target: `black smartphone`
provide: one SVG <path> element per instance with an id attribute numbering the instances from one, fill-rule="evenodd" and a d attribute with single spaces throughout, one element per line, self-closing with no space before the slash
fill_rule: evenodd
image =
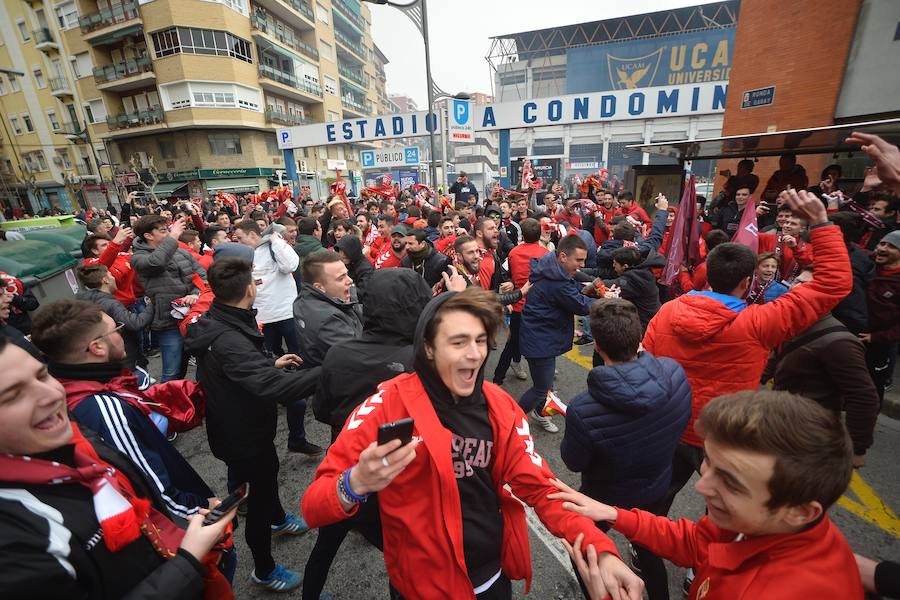
<path id="1" fill-rule="evenodd" d="M 249 495 L 249 482 L 245 482 L 239 486 L 216 507 L 210 511 L 204 518 L 203 526 L 211 525 L 217 522 L 226 514 L 246 501 Z"/>
<path id="2" fill-rule="evenodd" d="M 401 445 L 405 445 L 411 442 L 413 430 L 414 422 L 413 418 L 405 418 L 396 421 L 379 425 L 377 440 L 378 445 L 383 445 L 395 439 L 401 439 Z"/>

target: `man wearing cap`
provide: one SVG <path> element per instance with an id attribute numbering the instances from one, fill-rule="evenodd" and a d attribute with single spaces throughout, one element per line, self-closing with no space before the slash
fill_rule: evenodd
<path id="1" fill-rule="evenodd" d="M 503 213 L 501 208 L 495 204 L 489 204 L 485 210 L 485 217 L 493 220 L 497 225 L 497 234 L 495 240 L 496 260 L 501 263 L 504 262 L 509 253 L 516 244 L 508 237 L 505 227 L 502 226 Z"/>
<path id="2" fill-rule="evenodd" d="M 406 238 L 408 233 L 408 229 L 405 225 L 399 224 L 391 228 L 390 241 L 390 246 L 383 251 L 376 259 L 374 265 L 376 270 L 384 268 L 393 268 L 400 267 L 406 250 Z"/>
<path id="3" fill-rule="evenodd" d="M 469 196 L 474 196 L 476 205 L 478 202 L 478 194 L 477 189 L 473 184 L 469 183 L 468 177 L 466 172 L 460 172 L 460 173 L 455 183 L 450 187 L 449 192 L 450 194 L 454 194 L 456 201 L 466 201 Z"/>
<path id="4" fill-rule="evenodd" d="M 876 272 L 867 289 L 867 301 L 869 317 L 868 332 L 860 333 L 860 338 L 867 343 L 867 360 L 872 378 L 878 391 L 879 397 L 883 403 L 885 387 L 891 376 L 891 359 L 900 341 L 900 230 L 895 230 L 885 235 L 876 247 L 874 257 Z"/>

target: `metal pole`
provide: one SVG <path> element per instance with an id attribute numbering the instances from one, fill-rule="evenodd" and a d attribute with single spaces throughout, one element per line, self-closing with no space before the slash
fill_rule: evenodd
<path id="1" fill-rule="evenodd" d="M 430 157 L 430 173 L 432 186 L 436 189 L 438 185 L 436 174 L 435 149 L 435 139 L 434 130 L 437 124 L 433 117 L 434 111 L 433 85 L 431 71 L 429 40 L 427 13 L 427 4 L 426 0 L 418 0 L 421 4 L 422 16 L 422 31 L 424 43 L 428 101 L 428 118 L 431 122 L 431 127 L 429 131 Z"/>
<path id="2" fill-rule="evenodd" d="M 446 129 L 447 131 L 448 118 L 445 105 L 439 109 L 441 128 L 442 164 L 442 185 L 446 184 L 449 185 L 449 182 L 447 168 L 447 160 L 448 150 Z"/>

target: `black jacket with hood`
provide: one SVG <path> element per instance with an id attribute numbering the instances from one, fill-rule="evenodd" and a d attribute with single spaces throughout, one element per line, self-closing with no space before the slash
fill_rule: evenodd
<path id="1" fill-rule="evenodd" d="M 292 371 L 276 368 L 272 359 L 263 353 L 263 339 L 255 319 L 255 311 L 229 306 L 214 300 L 210 309 L 189 328 L 185 340 L 185 348 L 198 358 L 198 380 L 205 392 L 207 401 L 206 424 L 210 448 L 216 457 L 224 461 L 245 459 L 261 452 L 275 438 L 277 419 L 277 402 L 287 404 L 310 395 L 314 391 L 319 373 L 318 367 Z"/>
<path id="2" fill-rule="evenodd" d="M 665 256 L 652 251 L 649 257 L 641 263 L 627 269 L 618 277 L 611 279 L 603 279 L 604 284 L 608 287 L 615 285 L 621 289 L 620 297 L 633 303 L 637 309 L 643 331 L 645 331 L 649 322 L 661 307 L 659 291 L 656 278 L 651 269 L 665 267 Z"/>
<path id="3" fill-rule="evenodd" d="M 350 262 L 347 266 L 349 276 L 353 281 L 357 291 L 357 298 L 360 303 L 365 302 L 368 281 L 374 272 L 374 267 L 370 261 L 363 256 L 363 249 L 362 242 L 354 235 L 345 235 L 342 239 L 337 242 L 336 247 L 339 250 L 348 258 Z"/>
<path id="4" fill-rule="evenodd" d="M 421 261 L 414 258 L 408 251 L 402 259 L 400 266 L 404 268 L 410 268 L 423 277 L 428 286 L 432 287 L 442 280 L 442 273 L 450 266 L 451 262 L 450 258 L 446 255 L 436 250 L 430 241 L 426 241 L 426 250 Z"/>
<path id="5" fill-rule="evenodd" d="M 353 409 L 376 391 L 378 384 L 404 372 L 412 372 L 414 332 L 419 315 L 431 298 L 431 290 L 419 275 L 407 269 L 382 269 L 374 273 L 369 281 L 369 297 L 364 306 L 364 329 L 361 337 L 338 344 L 330 348 L 322 364 L 319 385 L 313 403 L 314 414 L 318 420 L 331 426 L 332 440 L 336 438 Z"/>

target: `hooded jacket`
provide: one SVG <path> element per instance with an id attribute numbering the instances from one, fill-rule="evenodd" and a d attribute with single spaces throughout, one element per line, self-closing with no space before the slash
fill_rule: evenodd
<path id="1" fill-rule="evenodd" d="M 298 327 L 303 358 L 307 365 L 312 366 L 321 365 L 329 349 L 336 344 L 358 338 L 362 332 L 362 323 L 358 310 L 358 303 L 352 299 L 346 302 L 329 296 L 312 285 L 305 282 L 301 284 L 300 294 L 293 303 L 294 317 Z"/>
<path id="2" fill-rule="evenodd" d="M 574 333 L 574 324 L 573 315 L 587 315 L 595 299 L 581 294 L 582 285 L 577 282 L 562 269 L 555 253 L 550 252 L 531 262 L 531 271 L 529 279 L 532 285 L 522 312 L 522 319 L 520 333 L 520 348 L 522 355 L 528 358 L 536 358 L 562 355 L 571 349 Z"/>
<path id="3" fill-rule="evenodd" d="M 830 224 L 812 226 L 810 236 L 817 262 L 813 281 L 797 287 L 770 303 L 749 306 L 741 299 L 715 292 L 691 292 L 665 304 L 650 322 L 643 340 L 643 348 L 655 355 L 673 358 L 684 368 L 692 389 L 692 420 L 681 439 L 686 443 L 698 447 L 702 446 L 702 439 L 694 432 L 693 424 L 702 409 L 712 398 L 740 391 L 757 389 L 769 354 L 773 348 L 808 328 L 832 308 L 852 289 L 852 277 L 847 252 L 840 230 Z"/>
<path id="4" fill-rule="evenodd" d="M 170 313 L 172 300 L 199 292 L 192 280 L 192 275 L 197 273 L 205 282 L 206 272 L 189 252 L 180 248 L 177 241 L 169 235 L 154 249 L 144 239 L 134 239 L 131 263 L 144 289 L 145 293 L 152 301 L 151 309 L 154 315 L 151 327 L 156 330 L 166 329 L 175 327 L 177 323 Z"/>
<path id="5" fill-rule="evenodd" d="M 853 276 L 853 289 L 832 311 L 833 316 L 844 324 L 852 333 L 857 334 L 867 330 L 868 323 L 868 308 L 866 298 L 866 291 L 875 274 L 875 266 L 869 255 L 855 244 L 848 244 L 847 248 Z"/>
<path id="6" fill-rule="evenodd" d="M 246 458 L 262 452 L 275 438 L 277 418 L 277 403 L 287 404 L 305 397 L 314 391 L 319 371 L 318 367 L 289 371 L 275 367 L 272 359 L 264 354 L 262 337 L 255 319 L 255 311 L 229 306 L 214 300 L 210 309 L 186 331 L 185 348 L 198 358 L 198 380 L 207 395 L 206 422 L 209 444 L 214 455 L 225 462 Z"/>
<path id="7" fill-rule="evenodd" d="M 442 274 L 451 263 L 450 258 L 436 250 L 430 241 L 426 241 L 426 248 L 422 257 L 413 257 L 408 251 L 400 262 L 400 266 L 406 268 L 410 268 L 423 277 L 428 286 L 432 287 L 442 280 Z"/>
<path id="8" fill-rule="evenodd" d="M 116 282 L 116 290 L 114 295 L 125 307 L 130 306 L 137 300 L 134 288 L 135 272 L 130 262 L 131 255 L 129 251 L 132 245 L 132 240 L 128 240 L 121 245 L 111 240 L 104 251 L 99 257 L 89 256 L 89 252 L 84 254 L 84 265 L 101 264 L 106 265 Z"/>
<path id="9" fill-rule="evenodd" d="M 293 247 L 295 252 L 301 260 L 307 255 L 317 251 L 324 250 L 324 247 L 319 239 L 313 235 L 301 234 L 297 236 L 297 240 Z"/>
<path id="10" fill-rule="evenodd" d="M 637 309 L 643 331 L 661 307 L 659 291 L 653 269 L 665 266 L 665 256 L 654 252 L 646 260 L 639 264 L 627 269 L 618 277 L 614 279 L 604 279 L 603 283 L 608 287 L 615 285 L 621 289 L 620 297 L 633 303 Z"/>
<path id="11" fill-rule="evenodd" d="M 662 243 L 668 211 L 657 211 L 649 235 L 644 239 L 640 240 L 635 243 L 642 256 L 646 256 L 652 251 L 658 250 Z M 596 259 L 596 266 L 601 277 L 615 277 L 615 272 L 612 267 L 612 251 L 625 246 L 625 240 L 608 239 L 601 244 L 597 252 Z"/>
<path id="12" fill-rule="evenodd" d="M 387 487 L 378 493 L 384 540 L 384 556 L 390 582 L 407 599 L 475 599 L 464 556 L 463 510 L 451 452 L 452 433 L 439 421 L 432 394 L 443 396 L 447 388 L 434 390 L 434 367 L 424 381 L 417 373 L 403 374 L 381 384 L 376 394 L 366 400 L 351 415 L 317 471 L 314 480 L 302 498 L 302 514 L 312 528 L 342 521 L 356 513 L 357 506 L 348 514 L 338 500 L 336 486 L 339 475 L 357 462 L 360 452 L 377 438 L 378 425 L 408 417 L 415 419 L 414 436 L 421 438 L 416 457 Z M 541 520 L 554 535 L 573 541 L 579 533 L 585 533 L 585 544 L 593 544 L 599 552 L 616 552 L 613 543 L 590 520 L 562 509 L 562 503 L 546 498 L 554 489 L 548 482 L 554 476 L 543 458 L 535 452 L 527 418 L 513 399 L 499 387 L 483 381 L 483 363 L 476 382 L 476 393 L 457 402 L 464 403 L 478 395 L 486 404 L 493 437 L 490 472 L 503 521 L 502 539 L 497 540 L 503 574 L 512 579 L 526 579 L 526 594 L 530 586 L 531 562 L 524 508 L 504 486 L 508 484 L 517 498 L 534 507 Z M 432 300 L 421 314 L 416 331 L 416 371 L 420 371 L 425 358 L 424 331 L 439 307 L 453 295 L 449 292 Z"/>
<path id="13" fill-rule="evenodd" d="M 297 270 L 300 260 L 297 254 L 282 237 L 284 226 L 274 223 L 265 229 L 260 242 L 254 250 L 252 275 L 258 292 L 253 306 L 257 311 L 257 322 L 261 324 L 274 323 L 287 320 L 292 318 L 292 304 L 297 294 L 297 287 L 292 273 Z"/>
<path id="14" fill-rule="evenodd" d="M 112 295 L 99 289 L 82 288 L 76 295 L 77 299 L 87 301 L 97 305 L 117 323 L 121 323 L 125 325 L 121 333 L 124 342 L 129 364 L 129 368 L 133 368 L 135 360 L 141 355 L 139 339 L 139 334 L 145 327 L 149 326 L 154 317 L 154 313 L 151 307 L 139 314 L 131 312 L 116 298 Z"/>
<path id="15" fill-rule="evenodd" d="M 587 389 L 572 400 L 566 413 L 566 427 L 560 450 L 562 459 L 570 470 L 582 473 L 581 492 L 608 504 L 628 508 L 647 506 L 664 496 L 671 482 L 673 454 L 691 414 L 691 392 L 684 370 L 674 360 L 655 357 L 648 352 L 641 352 L 634 360 L 609 366 L 599 366 L 592 369 L 587 376 Z"/>
<path id="16" fill-rule="evenodd" d="M 329 349 L 323 362 L 320 379 L 313 405 L 314 414 L 318 420 L 331 426 L 332 440 L 336 439 L 348 416 L 362 401 L 376 392 L 378 384 L 404 372 L 411 372 L 413 367 L 413 344 L 415 327 L 420 314 L 432 296 L 431 290 L 420 276 L 407 269 L 386 269 L 375 272 L 369 281 L 370 297 L 363 306 L 364 328 L 360 338 L 339 343 Z"/>
<path id="17" fill-rule="evenodd" d="M 346 235 L 336 243 L 336 248 L 342 252 L 350 261 L 347 267 L 349 276 L 353 281 L 357 291 L 357 296 L 360 303 L 365 303 L 368 281 L 375 271 L 372 263 L 363 256 L 363 248 L 359 238 L 354 235 Z"/>

